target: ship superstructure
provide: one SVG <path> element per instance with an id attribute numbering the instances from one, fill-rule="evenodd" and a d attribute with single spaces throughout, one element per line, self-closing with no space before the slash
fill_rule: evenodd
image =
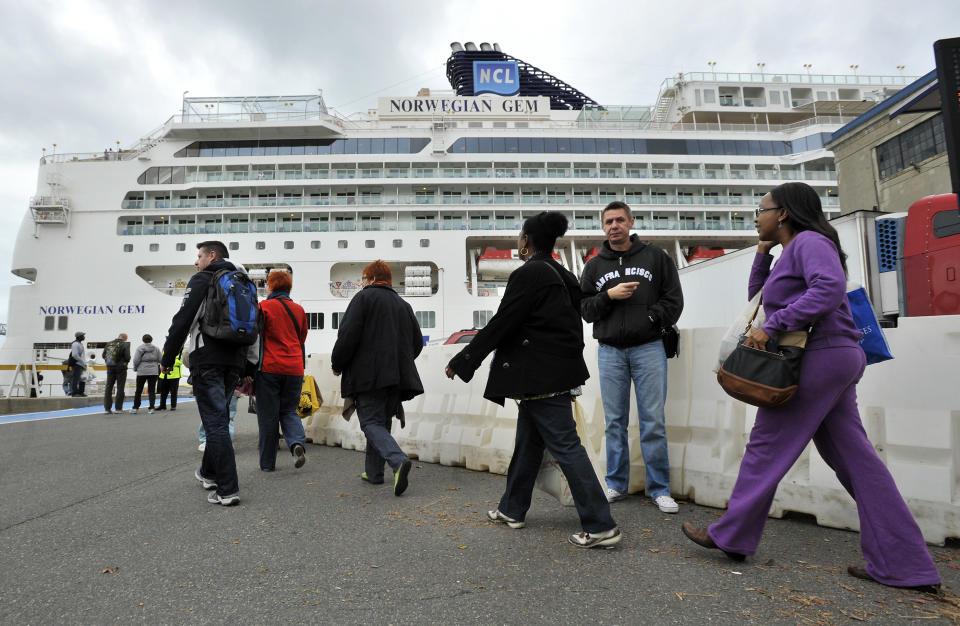
<path id="1" fill-rule="evenodd" d="M 412 304 L 425 336 L 442 338 L 459 329 L 483 326 L 495 311 L 515 258 L 516 238 L 523 220 L 543 210 L 563 211 L 571 228 L 557 246 L 561 262 L 576 274 L 603 239 L 599 209 L 614 199 L 633 206 L 640 237 L 664 247 L 682 267 L 701 252 L 737 249 L 754 242 L 753 211 L 759 197 L 784 180 L 802 180 L 816 188 L 829 215 L 841 209 L 832 154 L 823 147 L 832 132 L 870 105 L 911 81 L 909 77 L 686 73 L 665 80 L 653 106 L 603 106 L 551 75 L 490 47 L 454 44 L 447 71 L 454 89 L 424 89 L 414 96 L 380 97 L 377 108 L 347 117 L 328 111 L 321 95 L 229 98 L 184 98 L 182 111 L 134 146 L 119 152 L 47 155 L 40 164 L 37 192 L 20 227 L 12 271 L 32 284 L 12 288 L 4 362 L 61 357 L 77 329 L 95 346 L 125 331 L 134 339 L 146 332 L 161 338 L 180 302 L 200 240 L 221 239 L 258 282 L 274 267 L 293 272 L 293 297 L 304 305 L 310 321 L 308 352 L 328 352 L 365 264 L 380 257 L 393 265 L 395 289 Z M 468 82 L 463 75 L 471 66 L 476 72 Z"/>

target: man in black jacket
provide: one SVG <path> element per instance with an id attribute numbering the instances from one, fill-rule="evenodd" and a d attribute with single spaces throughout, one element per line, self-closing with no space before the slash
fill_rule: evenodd
<path id="1" fill-rule="evenodd" d="M 201 419 L 206 433 L 206 444 L 201 466 L 194 474 L 206 490 L 212 490 L 207 499 L 212 503 L 227 506 L 239 503 L 239 491 L 234 450 L 229 434 L 229 401 L 247 364 L 247 346 L 217 340 L 201 332 L 199 326 L 199 312 L 214 274 L 220 270 L 236 270 L 235 266 L 227 260 L 229 254 L 225 245 L 219 241 L 207 241 L 197 244 L 198 252 L 195 266 L 198 271 L 188 282 L 181 307 L 173 318 L 164 347 L 161 365 L 165 373 L 170 373 L 176 357 L 181 351 L 188 336 L 192 339 L 189 360 L 193 383 L 193 389 Z"/>
<path id="2" fill-rule="evenodd" d="M 105 414 L 122 411 L 125 393 L 125 388 L 128 364 L 131 358 L 128 336 L 124 333 L 120 333 L 117 338 L 106 344 L 102 355 L 107 367 L 107 373 L 105 387 L 104 402 Z M 116 395 L 114 399 L 114 386 L 116 386 Z"/>
<path id="3" fill-rule="evenodd" d="M 607 499 L 611 502 L 626 498 L 629 485 L 630 458 L 627 433 L 631 381 L 635 390 L 638 411 L 641 447 L 646 471 L 646 493 L 664 513 L 676 513 L 679 508 L 670 495 L 669 465 L 664 408 L 667 390 L 667 362 L 660 331 L 674 324 L 682 313 L 683 301 L 677 266 L 660 247 L 645 244 L 629 232 L 635 222 L 627 204 L 614 200 L 602 211 L 602 227 L 607 238 L 598 255 L 586 263 L 581 276 L 581 311 L 585 321 L 593 323 L 593 335 L 599 342 L 599 376 L 606 423 L 607 475 Z"/>
<path id="4" fill-rule="evenodd" d="M 337 340 L 331 354 L 331 366 L 335 375 L 343 375 L 341 390 L 343 398 L 353 398 L 361 428 L 367 440 L 364 472 L 360 477 L 377 485 L 384 481 L 384 463 L 388 463 L 394 472 L 394 492 L 398 497 L 406 490 L 411 463 L 390 433 L 393 415 L 397 415 L 403 424 L 401 403 L 423 393 L 423 387 L 414 362 L 424 346 L 421 330 L 411 307 L 392 288 L 392 271 L 387 263 L 378 259 L 364 268 L 362 277 L 364 288 L 353 297 L 339 325 Z"/>

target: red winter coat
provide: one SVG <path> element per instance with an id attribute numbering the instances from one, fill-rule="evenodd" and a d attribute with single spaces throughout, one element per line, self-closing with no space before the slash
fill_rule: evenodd
<path id="1" fill-rule="evenodd" d="M 260 303 L 263 317 L 263 329 L 261 337 L 262 356 L 260 370 L 268 373 L 285 375 L 302 376 L 304 372 L 304 359 L 301 347 L 307 337 L 307 319 L 303 307 L 289 299 L 285 293 L 273 293 Z M 299 326 L 299 336 L 292 320 L 282 304 L 286 304 Z"/>

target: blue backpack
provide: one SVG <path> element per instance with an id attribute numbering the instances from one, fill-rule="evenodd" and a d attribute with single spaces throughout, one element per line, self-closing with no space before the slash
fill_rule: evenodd
<path id="1" fill-rule="evenodd" d="M 257 339 L 260 328 L 260 312 L 258 304 L 256 286 L 243 271 L 236 270 L 218 270 L 211 278 L 200 316 L 200 329 L 202 333 L 216 340 L 239 345 L 252 345 Z"/>

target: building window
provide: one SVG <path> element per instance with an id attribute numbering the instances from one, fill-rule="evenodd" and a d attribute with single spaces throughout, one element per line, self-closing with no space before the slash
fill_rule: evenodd
<path id="1" fill-rule="evenodd" d="M 347 248 L 348 244 L 347 240 L 338 240 L 338 248 L 343 249 Z M 336 328 L 336 326 L 333 327 Z"/>
<path id="2" fill-rule="evenodd" d="M 430 239 L 421 239 L 420 242 L 420 247 L 425 248 L 429 247 L 430 243 Z"/>
<path id="3" fill-rule="evenodd" d="M 124 244 L 123 247 L 123 251 L 126 252 L 133 252 L 134 246 L 133 248 L 133 244 Z"/>
<path id="4" fill-rule="evenodd" d="M 494 312 L 489 310 L 480 310 L 476 311 L 473 311 L 473 327 L 479 329 L 485 327 L 494 314 Z"/>
<path id="5" fill-rule="evenodd" d="M 880 179 L 887 178 L 909 167 L 946 150 L 942 115 L 937 115 L 877 146 L 876 150 Z"/>
<path id="6" fill-rule="evenodd" d="M 234 241 L 233 242 L 229 242 L 229 249 L 232 250 L 238 250 L 239 248 L 239 243 Z"/>
<path id="7" fill-rule="evenodd" d="M 185 251 L 186 247 L 185 243 L 177 243 L 176 246 L 176 251 L 181 252 Z"/>
<path id="8" fill-rule="evenodd" d="M 323 329 L 324 321 L 324 313 L 307 313 L 308 325 L 308 329 Z"/>
<path id="9" fill-rule="evenodd" d="M 44 321 L 44 331 L 53 331 L 55 326 L 55 320 L 54 316 L 45 316 Z"/>
<path id="10" fill-rule="evenodd" d="M 421 328 L 435 328 L 436 324 L 436 318 L 435 311 L 416 311 L 415 314 L 417 321 Z"/>
<path id="11" fill-rule="evenodd" d="M 332 315 L 332 329 L 338 329 L 344 315 L 344 312 L 334 312 Z"/>
<path id="12" fill-rule="evenodd" d="M 59 330 L 67 330 L 68 326 L 68 316 L 58 316 L 57 325 Z"/>
<path id="13" fill-rule="evenodd" d="M 264 250 L 265 248 L 265 242 L 263 241 L 259 241 L 255 242 L 255 249 L 260 250 Z"/>
<path id="14" fill-rule="evenodd" d="M 157 243 L 153 243 L 149 244 L 149 251 L 152 252 L 157 252 L 159 249 L 159 244 Z"/>
<path id="15" fill-rule="evenodd" d="M 374 248 L 375 246 L 375 241 L 373 240 L 365 240 L 364 244 L 366 248 Z"/>
<path id="16" fill-rule="evenodd" d="M 283 245 L 284 249 L 293 249 L 294 247 L 294 242 L 290 240 L 284 241 Z"/>
<path id="17" fill-rule="evenodd" d="M 311 240 L 310 245 L 311 249 L 319 249 L 321 246 L 321 242 L 318 240 Z"/>
<path id="18" fill-rule="evenodd" d="M 392 243 L 394 248 L 401 248 L 403 244 L 403 243 L 402 239 L 394 239 Z"/>

